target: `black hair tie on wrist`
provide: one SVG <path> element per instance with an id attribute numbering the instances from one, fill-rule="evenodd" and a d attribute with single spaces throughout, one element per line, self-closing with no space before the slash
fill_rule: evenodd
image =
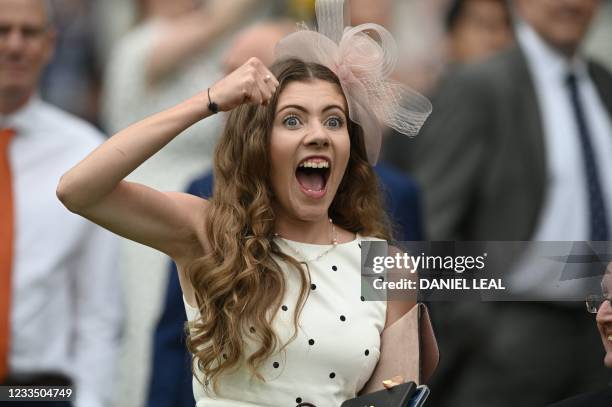
<path id="1" fill-rule="evenodd" d="M 219 112 L 219 108 L 217 104 L 217 103 L 211 101 L 210 93 L 210 89 L 209 87 L 207 92 L 208 96 L 208 108 L 213 114 L 217 114 Z"/>

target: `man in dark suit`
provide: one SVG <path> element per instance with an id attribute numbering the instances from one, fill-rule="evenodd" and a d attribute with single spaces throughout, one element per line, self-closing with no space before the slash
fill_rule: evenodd
<path id="1" fill-rule="evenodd" d="M 600 66 L 584 58 L 578 50 L 597 7 L 598 0 L 517 0 L 517 47 L 484 62 L 459 67 L 445 78 L 433 100 L 434 112 L 416 140 L 407 142 L 397 138 L 384 148 L 386 159 L 412 173 L 422 186 L 427 238 L 433 240 L 610 240 L 612 206 L 612 77 Z M 609 377 L 601 366 L 599 338 L 588 316 L 574 304 L 542 303 L 475 303 L 434 304 L 432 311 L 443 356 L 432 390 L 431 402 L 437 406 L 486 406 L 543 405 L 591 388 L 602 387 Z"/>
<path id="2" fill-rule="evenodd" d="M 612 368 L 612 262 L 607 265 L 607 269 L 601 282 L 601 295 L 594 298 L 587 302 L 587 309 L 589 313 L 596 314 L 596 324 L 604 348 L 605 354 L 603 361 L 606 368 Z M 550 405 L 549 407 L 580 407 L 584 406 L 595 407 L 608 407 L 612 405 L 612 386 L 609 385 L 604 388 L 596 391 L 575 396 L 570 398 Z"/>

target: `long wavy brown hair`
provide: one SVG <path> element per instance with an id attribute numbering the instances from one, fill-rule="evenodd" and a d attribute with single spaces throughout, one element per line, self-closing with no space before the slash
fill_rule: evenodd
<path id="1" fill-rule="evenodd" d="M 223 135 L 216 148 L 214 166 L 215 185 L 206 225 L 207 236 L 211 247 L 209 252 L 189 265 L 187 272 L 194 289 L 201 318 L 192 324 L 186 344 L 197 362 L 197 369 L 206 376 L 205 390 L 210 382 L 217 393 L 217 380 L 222 373 L 238 367 L 246 360 L 246 366 L 259 380 L 264 380 L 257 369 L 274 351 L 283 349 L 296 336 L 299 317 L 307 297 L 310 280 L 307 266 L 282 252 L 274 241 L 275 215 L 272 204 L 273 196 L 269 179 L 269 150 L 270 136 L 279 96 L 288 83 L 295 81 L 306 82 L 318 79 L 336 84 L 342 93 L 341 86 L 336 76 L 326 67 L 293 59 L 275 63 L 270 69 L 281 84 L 267 107 L 245 103 L 230 112 Z M 339 226 L 354 233 L 386 239 L 391 239 L 388 220 L 382 208 L 382 201 L 376 176 L 367 160 L 361 127 L 349 121 L 350 153 L 348 166 L 329 211 L 329 217 Z M 282 345 L 272 328 L 272 319 L 279 309 L 285 290 L 285 280 L 280 267 L 273 255 L 292 266 L 301 281 L 301 288 L 293 318 L 294 333 L 289 342 Z M 253 354 L 246 355 L 244 340 L 248 335 L 260 345 Z"/>

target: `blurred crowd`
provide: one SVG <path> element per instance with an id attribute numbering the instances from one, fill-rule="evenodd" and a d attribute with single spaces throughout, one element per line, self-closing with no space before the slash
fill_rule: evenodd
<path id="1" fill-rule="evenodd" d="M 464 13 L 450 0 L 385 0 L 374 2 L 363 0 L 352 0 L 353 26 L 369 21 L 381 24 L 392 31 L 402 46 L 401 61 L 396 77 L 423 90 L 432 84 L 447 65 L 485 56 L 507 45 L 511 41 L 510 16 L 508 9 L 494 1 L 473 2 Z M 118 0 L 52 0 L 54 7 L 54 19 L 58 32 L 56 53 L 42 80 L 41 91 L 45 99 L 102 127 L 101 92 L 106 70 L 113 50 L 127 33 L 146 18 L 154 18 L 163 15 L 178 16 L 190 6 L 151 6 L 147 0 L 122 1 Z M 314 0 L 263 0 L 256 5 L 256 13 L 238 17 L 234 27 L 228 27 L 227 32 L 208 45 L 215 48 L 228 48 L 231 37 L 242 28 L 259 20 L 270 18 L 287 18 L 297 22 L 304 21 L 311 24 L 314 19 Z M 604 0 L 585 44 L 587 53 L 612 68 L 612 54 L 608 43 L 611 29 L 609 23 L 612 18 L 612 7 L 609 0 Z M 221 70 L 222 60 L 218 58 L 210 63 Z M 215 3 L 215 0 L 186 1 L 186 3 Z"/>
<path id="2" fill-rule="evenodd" d="M 566 111 L 573 116 L 572 104 L 556 107 L 553 86 L 546 83 L 551 71 L 540 74 L 532 61 L 525 63 L 518 50 L 537 53 L 540 46 L 532 26 L 568 16 L 542 16 L 535 3 L 582 3 L 579 0 L 522 0 L 351 0 L 351 25 L 374 21 L 393 31 L 401 52 L 394 78 L 431 97 L 435 111 L 415 142 L 390 133 L 383 147 L 384 164 L 418 184 L 423 211 L 416 227 L 423 227 L 423 240 L 610 240 L 610 235 L 588 235 L 589 224 L 567 225 L 564 214 L 586 208 L 601 197 L 608 224 L 612 228 L 612 180 L 609 173 L 610 139 L 586 150 L 569 142 L 556 149 L 541 147 L 551 140 L 548 133 L 535 146 L 520 138 L 540 124 L 549 134 L 564 125 L 553 121 Z M 55 49 L 40 79 L 39 98 L 89 122 L 107 137 L 142 118 L 169 107 L 205 88 L 255 55 L 267 65 L 273 61 L 273 45 L 303 21 L 313 26 L 315 0 L 52 0 L 51 21 L 56 30 Z M 514 307 L 470 305 L 432 304 L 434 327 L 438 329 L 442 362 L 432 384 L 432 406 L 505 406 L 517 391 L 528 400 L 523 405 L 543 405 L 607 383 L 609 379 L 601 364 L 603 355 L 593 320 L 571 305 L 527 305 Z M 150 384 L 168 365 L 158 365 L 153 356 L 165 343 L 162 329 L 169 295 L 180 296 L 166 256 L 134 242 L 118 241 L 106 252 L 118 262 L 104 265 L 117 269 L 116 281 L 90 280 L 102 297 L 95 307 L 112 300 L 121 305 L 112 314 L 99 316 L 118 331 L 108 340 L 116 347 L 117 373 L 105 391 L 114 395 L 78 407 L 113 405 L 123 407 L 160 404 Z M 129 177 L 161 190 L 180 191 L 211 169 L 213 148 L 224 124 L 222 115 L 188 130 Z M 574 52 L 599 62 L 585 91 L 596 94 L 598 69 L 612 71 L 612 0 L 601 0 L 589 31 L 578 35 Z M 570 159 L 569 150 L 598 158 L 600 195 L 556 210 L 555 192 L 562 203 L 582 181 L 576 179 L 561 187 L 568 174 L 563 169 Z M 540 335 L 534 346 L 546 347 L 546 341 L 560 340 L 553 353 L 539 370 L 529 365 L 538 355 L 520 350 L 528 331 Z M 606 121 L 592 115 L 592 133 L 608 131 L 612 113 Z M 181 352 L 176 370 L 188 370 L 188 362 Z M 606 101 L 588 110 L 606 115 Z M 167 395 L 186 386 L 183 380 L 175 389 L 162 389 Z M 517 89 L 535 94 L 525 100 Z M 572 168 L 585 171 L 579 158 Z M 487 339 L 486 343 L 472 340 L 475 334 Z M 569 356 L 582 349 L 580 361 Z M 538 218 L 542 207 L 551 217 Z M 582 64 L 575 75 L 588 74 Z M 175 316 L 180 330 L 184 315 Z M 573 13 L 589 13 L 576 5 Z M 27 301 L 13 293 L 13 302 Z M 541 336 L 541 327 L 550 329 L 547 336 Z M 510 160 L 515 166 L 496 165 Z M 612 99 L 612 82 L 606 96 Z M 0 17 L 0 42 L 4 33 Z M 524 357 L 523 364 L 511 360 Z"/>

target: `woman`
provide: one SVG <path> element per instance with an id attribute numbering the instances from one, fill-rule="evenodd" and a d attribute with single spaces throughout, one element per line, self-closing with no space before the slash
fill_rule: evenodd
<path id="1" fill-rule="evenodd" d="M 391 51 L 380 49 L 363 31 L 374 30 L 388 46 L 390 35 L 379 26 L 357 27 L 342 33 L 342 2 L 324 2 L 319 27 L 330 36 L 308 31 L 291 34 L 277 46 L 277 62 L 269 70 L 255 57 L 209 89 L 176 106 L 122 130 L 62 177 L 57 195 L 68 208 L 120 235 L 164 252 L 176 262 L 190 325 L 188 345 L 194 356 L 194 392 L 199 406 L 249 406 L 312 403 L 319 406 L 338 405 L 357 394 L 369 378 L 379 357 L 380 333 L 410 309 L 414 302 L 367 302 L 360 295 L 360 240 L 365 239 L 389 239 L 390 235 L 371 164 L 376 161 L 380 146 L 380 122 L 385 122 L 411 135 L 418 130 L 431 106 L 417 98 L 417 111 L 399 106 L 399 89 L 386 80 L 395 62 Z M 190 126 L 218 111 L 230 111 L 225 131 L 215 151 L 215 189 L 211 201 L 179 193 L 166 193 L 125 181 L 125 177 Z"/>
<path id="2" fill-rule="evenodd" d="M 362 301 L 359 297 L 359 235 L 389 238 L 373 171 L 367 160 L 361 132 L 348 118 L 346 101 L 336 76 L 323 66 L 290 60 L 274 65 L 271 72 L 255 58 L 210 88 L 210 96 L 221 111 L 232 111 L 224 134 L 215 153 L 216 190 L 211 201 L 179 193 L 164 193 L 122 179 L 189 126 L 209 116 L 206 92 L 121 131 L 62 177 L 57 195 L 68 208 L 118 234 L 164 252 L 176 262 L 190 320 L 201 314 L 191 332 L 189 345 L 197 360 L 196 372 L 203 385 L 195 387 L 196 399 L 218 406 L 243 403 L 288 405 L 299 399 L 319 405 L 337 405 L 356 394 L 365 383 L 376 364 L 381 329 L 405 313 L 414 304 L 405 302 L 389 304 Z M 320 286 L 324 283 L 342 282 L 343 287 Z M 312 372 L 312 383 L 300 383 L 296 378 L 307 379 Z M 293 372 L 280 363 L 300 368 Z M 317 296 L 320 292 L 331 293 L 329 298 Z M 347 327 L 344 333 L 338 329 L 345 323 Z M 218 397 L 215 405 L 208 397 Z"/>

